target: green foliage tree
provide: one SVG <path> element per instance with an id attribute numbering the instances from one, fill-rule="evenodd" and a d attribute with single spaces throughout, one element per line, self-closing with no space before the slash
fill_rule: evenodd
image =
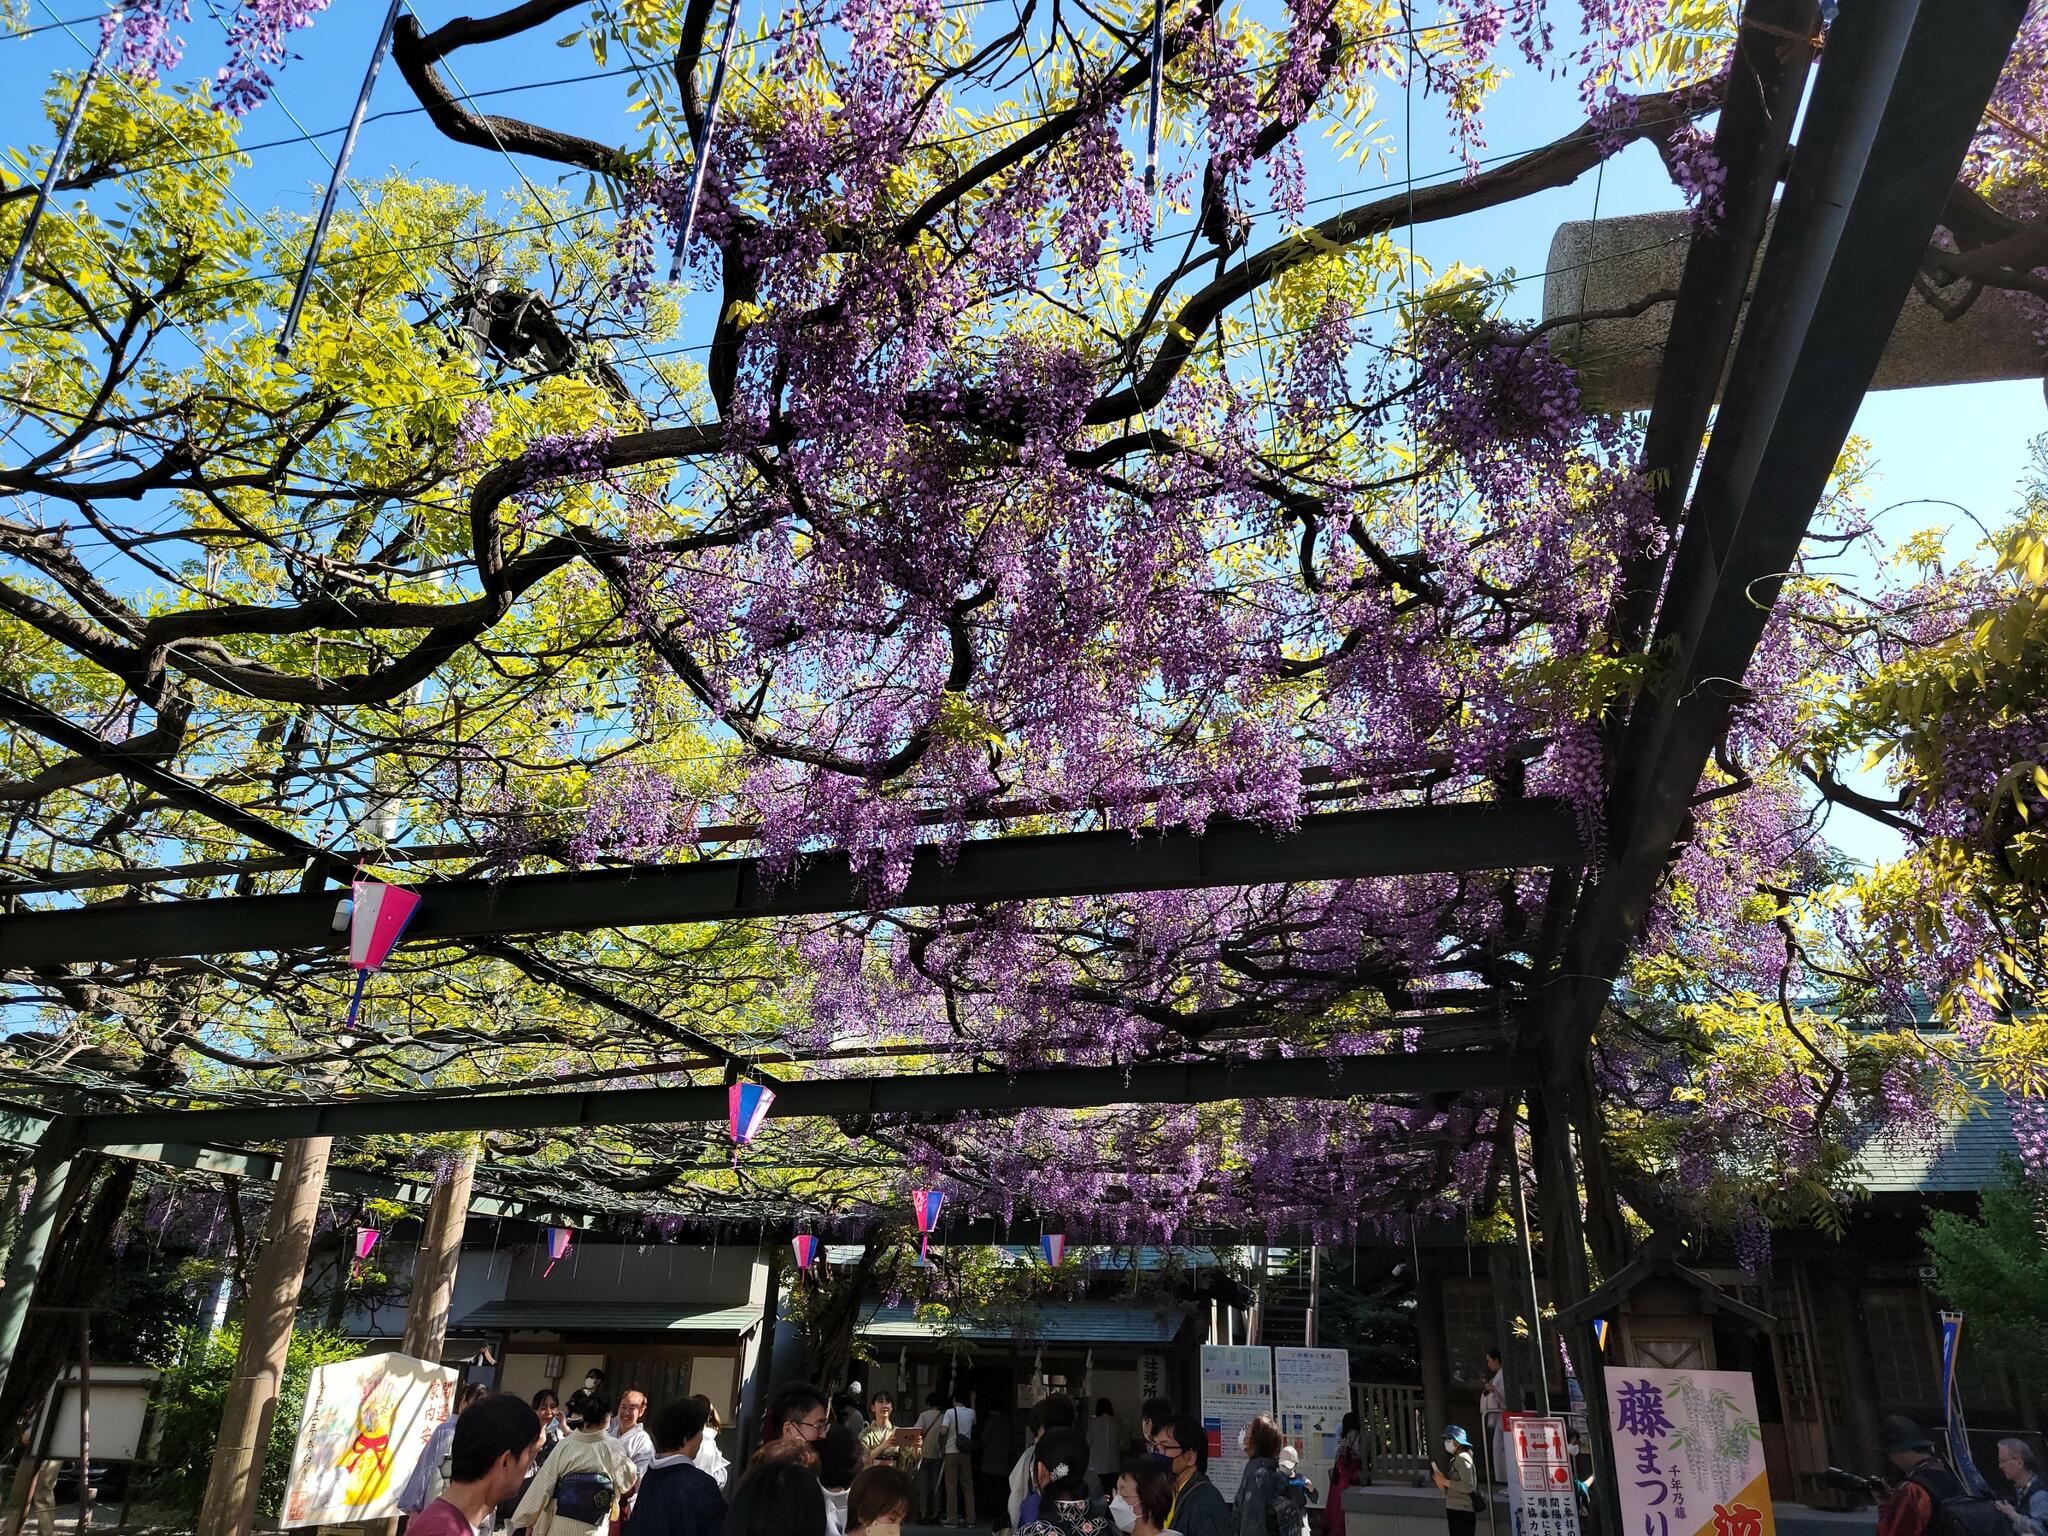
<path id="1" fill-rule="evenodd" d="M 1983 1192 L 1980 1210 L 1975 1216 L 1949 1211 L 1932 1212 L 1922 1236 L 1936 1273 L 1935 1290 L 1945 1303 L 1966 1315 L 1978 1349 L 2003 1359 L 2021 1380 L 2037 1382 L 2048 1376 L 2048 1243 L 2048 1191 L 2025 1177 L 2017 1161 L 2008 1161 L 1999 1182 Z"/>
<path id="2" fill-rule="evenodd" d="M 155 1497 L 171 1510 L 196 1513 L 203 1497 L 241 1338 L 240 1323 L 233 1321 L 209 1333 L 201 1324 L 183 1330 L 168 1358 L 158 1362 L 164 1369 L 153 1407 L 160 1433 Z M 294 1331 L 263 1466 L 258 1514 L 274 1513 L 281 1505 L 310 1376 L 314 1367 L 360 1355 L 361 1341 L 302 1324 Z"/>

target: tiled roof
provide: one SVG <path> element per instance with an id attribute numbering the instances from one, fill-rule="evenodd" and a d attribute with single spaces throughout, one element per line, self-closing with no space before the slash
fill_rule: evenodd
<path id="1" fill-rule="evenodd" d="M 755 1306 L 722 1307 L 663 1303 L 613 1303 L 578 1298 L 540 1301 L 493 1301 L 477 1307 L 452 1325 L 464 1331 L 481 1332 L 524 1330 L 569 1331 L 670 1331 L 741 1334 L 760 1323 L 762 1310 Z"/>
<path id="2" fill-rule="evenodd" d="M 2001 1159 L 2016 1153 L 2008 1105 L 1995 1091 L 1988 1094 L 1985 1108 L 1967 1118 L 1950 1122 L 1930 1143 L 1909 1137 L 1887 1137 L 1864 1149 L 1859 1160 L 1859 1179 L 1872 1194 L 1976 1192 L 1998 1181 Z"/>
<path id="3" fill-rule="evenodd" d="M 1175 1337 L 1188 1315 L 1183 1308 L 1078 1301 L 1054 1307 L 1029 1307 L 977 1319 L 919 1313 L 914 1307 L 882 1307 L 865 1316 L 858 1330 L 871 1340 L 892 1339 L 906 1340 L 951 1337 L 975 1340 L 1011 1340 L 1059 1344 L 1092 1343 L 1166 1344 Z"/>

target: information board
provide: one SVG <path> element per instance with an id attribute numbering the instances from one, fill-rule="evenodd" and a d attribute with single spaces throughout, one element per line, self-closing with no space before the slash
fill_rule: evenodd
<path id="1" fill-rule="evenodd" d="M 1351 1409 L 1350 1364 L 1347 1350 L 1278 1346 L 1273 1349 L 1276 1416 L 1284 1439 L 1298 1451 L 1297 1470 L 1315 1487 L 1311 1507 L 1323 1508 L 1342 1432 L 1342 1419 Z"/>
<path id="2" fill-rule="evenodd" d="M 1510 1412 L 1502 1418 L 1502 1434 L 1507 1470 L 1513 1536 L 1578 1536 L 1579 1527 L 1575 1480 L 1567 1448 L 1567 1419 Z"/>
<path id="3" fill-rule="evenodd" d="M 1608 1404 L 1625 1533 L 1644 1536 L 1775 1536 L 1774 1514 L 1769 1494 L 1753 1383 L 1749 1373 L 1611 1366 L 1607 1373 Z"/>
<path id="4" fill-rule="evenodd" d="M 1201 1418 L 1208 1441 L 1208 1476 L 1227 1501 L 1234 1501 L 1247 1462 L 1239 1440 L 1252 1419 L 1274 1412 L 1273 1356 L 1268 1347 L 1203 1345 L 1201 1352 Z"/>

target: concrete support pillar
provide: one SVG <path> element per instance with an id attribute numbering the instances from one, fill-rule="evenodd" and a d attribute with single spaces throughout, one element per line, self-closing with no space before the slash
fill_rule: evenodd
<path id="1" fill-rule="evenodd" d="M 51 1125 L 32 1162 L 33 1192 L 8 1255 L 0 1295 L 0 1383 L 6 1379 L 25 1325 L 41 1267 L 53 1235 L 72 1161 L 67 1127 L 61 1121 Z"/>
<path id="2" fill-rule="evenodd" d="M 278 1176 L 264 1243 L 250 1278 L 239 1350 L 196 1532 L 198 1536 L 248 1536 L 254 1525 L 261 1475 L 297 1310 L 332 1142 L 323 1137 L 288 1142 Z"/>
<path id="3" fill-rule="evenodd" d="M 1591 1280 L 1568 1095 L 1555 1089 L 1546 1089 L 1531 1107 L 1541 1208 L 1547 1231 L 1546 1247 L 1553 1302 L 1561 1312 L 1590 1294 Z M 1602 1530 L 1620 1532 L 1621 1514 L 1617 1470 L 1608 1423 L 1604 1357 L 1589 1321 L 1567 1332 L 1565 1341 L 1585 1402 L 1587 1425 L 1586 1448 L 1593 1465 L 1593 1488 Z"/>
<path id="4" fill-rule="evenodd" d="M 776 1383 L 772 1380 L 775 1337 L 779 1323 L 783 1268 L 788 1245 L 780 1243 L 763 1244 L 760 1251 L 764 1277 L 762 1313 L 758 1326 L 759 1331 L 749 1368 L 741 1387 L 739 1409 L 740 1420 L 733 1437 L 734 1482 L 727 1487 L 735 1486 L 739 1470 L 745 1467 L 760 1444 L 763 1428 L 761 1421 Z M 915 1401 L 913 1397 L 898 1389 L 897 1402 Z"/>
<path id="5" fill-rule="evenodd" d="M 430 1363 L 438 1362 L 444 1346 L 478 1155 L 477 1144 L 471 1141 L 457 1159 L 448 1176 L 436 1188 L 430 1200 L 414 1274 L 401 1352 Z"/>

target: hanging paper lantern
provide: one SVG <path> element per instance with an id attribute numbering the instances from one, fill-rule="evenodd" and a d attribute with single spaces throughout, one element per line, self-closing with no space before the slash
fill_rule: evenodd
<path id="1" fill-rule="evenodd" d="M 353 1027 L 369 974 L 381 968 L 419 907 L 421 897 L 413 891 L 379 882 L 358 880 L 352 883 L 354 896 L 349 921 L 351 966 L 358 972 L 347 1016 L 347 1025 Z"/>
<path id="2" fill-rule="evenodd" d="M 373 1250 L 381 1235 L 380 1229 L 359 1228 L 355 1236 L 355 1250 L 350 1277 L 352 1282 L 358 1277 L 362 1266 Z"/>
<path id="3" fill-rule="evenodd" d="M 816 1256 L 817 1238 L 809 1234 L 799 1234 L 794 1237 L 792 1243 L 797 1265 L 800 1270 L 808 1271 L 812 1266 Z"/>
<path id="4" fill-rule="evenodd" d="M 911 1197 L 920 1239 L 919 1263 L 928 1262 L 928 1242 L 930 1233 L 936 1228 L 944 1202 L 944 1192 L 935 1190 L 914 1190 Z"/>
<path id="5" fill-rule="evenodd" d="M 775 1092 L 763 1085 L 741 1081 L 730 1084 L 728 1090 L 729 1128 L 734 1147 L 734 1166 L 738 1163 L 739 1149 L 752 1142 L 775 1099 Z"/>
<path id="6" fill-rule="evenodd" d="M 550 1274 L 555 1264 L 568 1254 L 573 1242 L 573 1230 L 565 1228 L 550 1227 L 547 1232 L 546 1247 L 549 1262 L 543 1273 L 543 1278 Z"/>
<path id="7" fill-rule="evenodd" d="M 1067 1238 L 1062 1234 L 1042 1234 L 1041 1239 L 1041 1247 L 1045 1262 L 1049 1268 L 1058 1268 L 1063 1261 Z"/>
<path id="8" fill-rule="evenodd" d="M 1601 1318 L 1592 1320 L 1592 1329 L 1597 1348 L 1604 1354 L 1609 1328 L 1608 1320 Z"/>

